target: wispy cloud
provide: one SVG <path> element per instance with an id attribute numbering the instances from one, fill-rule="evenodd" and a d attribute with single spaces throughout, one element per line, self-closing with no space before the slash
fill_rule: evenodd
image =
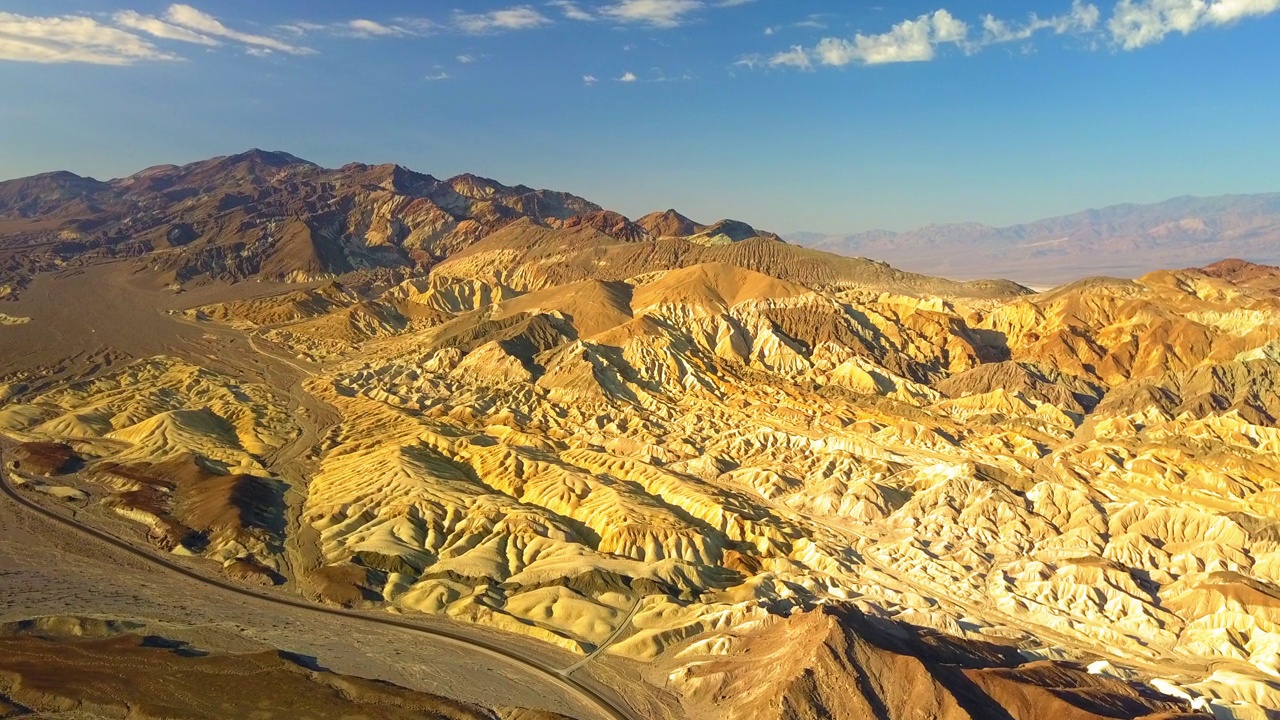
<path id="1" fill-rule="evenodd" d="M 174 3 L 159 15 L 149 15 L 130 9 L 120 9 L 109 15 L 72 14 L 52 17 L 34 17 L 0 11 L 0 60 L 45 63 L 77 63 L 128 65 L 146 61 L 170 61 L 183 59 L 179 54 L 164 45 L 182 43 L 214 48 L 237 47 L 247 54 L 261 57 L 275 54 L 310 55 L 317 51 L 299 44 L 300 39 L 315 35 L 367 39 L 418 36 L 442 29 L 435 23 L 427 19 L 403 18 L 388 22 L 365 18 L 323 24 L 303 20 L 275 27 L 272 34 L 246 32 L 190 4 Z M 499 25 L 512 21 L 500 10 L 493 21 Z"/>
<path id="2" fill-rule="evenodd" d="M 158 38 L 210 46 L 220 46 L 222 42 L 180 26 L 166 22 L 155 17 L 147 16 L 131 10 L 118 11 L 113 16 L 113 21 L 117 26 L 145 33 Z"/>
<path id="3" fill-rule="evenodd" d="M 422 17 L 397 17 L 392 20 L 397 27 L 405 28 L 416 35 L 428 35 L 433 34 L 447 30 L 445 26 L 433 20 Z"/>
<path id="4" fill-rule="evenodd" d="M 1043 19 L 1033 12 L 1025 23 L 1013 23 L 998 19 L 991 15 L 986 15 L 982 21 L 984 34 L 981 43 L 989 44 L 1024 41 L 1043 31 L 1049 31 L 1057 35 L 1093 32 L 1099 25 L 1101 14 L 1098 6 L 1075 0 L 1069 12 Z"/>
<path id="5" fill-rule="evenodd" d="M 83 63 L 107 65 L 128 65 L 145 61 L 169 61 L 179 59 L 175 55 L 161 50 L 145 39 L 125 30 L 105 25 L 93 18 L 75 15 L 56 17 L 31 17 L 0 11 L 0 60 L 37 63 Z"/>
<path id="6" fill-rule="evenodd" d="M 769 59 L 768 64 L 777 67 L 782 67 L 787 66 L 802 69 L 811 69 L 812 65 L 809 52 L 803 46 L 794 46 L 789 50 L 780 52 L 775 54 Z"/>
<path id="7" fill-rule="evenodd" d="M 627 84 L 640 83 L 652 84 L 657 83 L 667 83 L 692 81 L 696 77 L 689 71 L 676 75 L 668 75 L 661 67 L 653 67 L 641 74 L 631 71 L 627 71 L 612 80 L 616 82 Z M 584 82 L 589 85 L 597 82 L 597 78 L 591 74 L 584 77 Z"/>
<path id="8" fill-rule="evenodd" d="M 816 65 L 841 67 L 853 64 L 871 65 L 935 60 L 941 47 L 951 45 L 970 55 L 996 44 L 1031 41 L 1038 34 L 1067 35 L 1089 38 L 1091 48 L 1108 46 L 1132 51 L 1161 41 L 1171 33 L 1189 34 L 1203 28 L 1230 25 L 1245 19 L 1280 12 L 1280 0 L 1118 0 L 1104 26 L 1100 7 L 1082 0 L 1074 0 L 1067 11 L 1044 18 L 1034 12 L 1023 21 L 1001 19 L 989 14 L 981 18 L 981 34 L 973 35 L 970 24 L 943 9 L 898 22 L 885 32 L 876 34 L 857 33 L 852 37 L 825 37 L 811 47 L 797 46 L 770 54 L 753 54 L 740 57 L 735 66 L 810 69 Z M 1034 46 L 1026 45 L 1023 53 L 1034 52 Z"/>
<path id="9" fill-rule="evenodd" d="M 485 13 L 473 14 L 457 12 L 454 17 L 454 25 L 464 32 L 472 34 L 481 34 L 499 31 L 522 30 L 531 29 L 551 24 L 551 20 L 530 6 L 522 5 Z"/>
<path id="10" fill-rule="evenodd" d="M 565 19 L 584 22 L 602 21 L 625 25 L 630 24 L 668 29 L 684 25 L 691 21 L 694 14 L 706 8 L 729 8 L 750 4 L 756 0 L 716 0 L 712 3 L 705 0 L 615 0 L 595 9 L 591 9 L 578 0 L 547 0 L 546 5 L 558 9 Z"/>
<path id="11" fill-rule="evenodd" d="M 368 38 L 393 37 L 401 37 L 415 34 L 411 30 L 395 25 L 387 25 L 370 19 L 355 19 L 343 24 L 352 36 Z"/>
<path id="12" fill-rule="evenodd" d="M 597 20 L 596 16 L 585 10 L 577 3 L 570 0 L 550 0 L 546 5 L 559 9 L 565 17 L 570 20 L 585 22 L 589 22 Z"/>
<path id="13" fill-rule="evenodd" d="M 294 36 L 300 37 L 317 32 L 331 30 L 333 26 L 305 21 L 299 21 L 286 24 L 279 25 L 277 29 L 282 30 Z"/>
<path id="14" fill-rule="evenodd" d="M 791 24 L 791 27 L 802 29 L 814 29 L 823 30 L 828 29 L 829 23 L 834 16 L 832 13 L 813 13 L 800 20 Z"/>
<path id="15" fill-rule="evenodd" d="M 430 20 L 422 18 L 397 18 L 389 22 L 363 18 L 358 18 L 345 21 L 329 23 L 317 23 L 306 21 L 297 21 L 278 26 L 278 28 L 296 37 L 319 35 L 344 38 L 375 39 L 414 37 L 424 36 L 440 30 L 440 26 Z"/>
<path id="16" fill-rule="evenodd" d="M 243 44 L 261 51 L 280 52 L 296 55 L 312 54 L 316 51 L 309 48 L 298 46 L 273 37 L 237 31 L 225 25 L 218 19 L 192 6 L 183 4 L 174 4 L 169 7 L 164 16 L 163 20 L 168 23 L 194 32 L 207 37 L 220 38 Z"/>
<path id="17" fill-rule="evenodd" d="M 662 28 L 676 27 L 685 23 L 689 15 L 704 8 L 706 4 L 700 0 L 622 0 L 616 3 L 602 7 L 599 12 L 604 17 L 618 22 L 644 24 Z"/>
<path id="18" fill-rule="evenodd" d="M 262 31 L 239 29 L 243 23 L 221 19 L 188 3 L 174 3 L 155 16 L 122 7 L 112 13 L 75 13 L 41 17 L 0 11 L 0 60 L 42 63 L 85 63 L 119 65 L 183 59 L 181 45 L 234 49 L 254 56 L 315 54 L 305 43 L 307 38 L 358 38 L 370 40 L 415 37 L 444 33 L 484 35 L 557 26 L 564 30 L 579 22 L 661 29 L 682 27 L 705 19 L 715 11 L 749 4 L 755 0 L 530 0 L 531 4 L 519 4 L 483 12 L 456 11 L 439 19 L 397 17 L 390 19 L 362 18 L 322 23 L 301 20 Z M 950 47 L 968 56 L 999 44 L 1019 43 L 1024 53 L 1034 53 L 1036 38 L 1070 36 L 1087 40 L 1083 47 L 1132 51 L 1164 41 L 1170 35 L 1194 33 L 1280 12 L 1280 0 L 1112 0 L 1108 10 L 1086 0 L 1057 0 L 1065 5 L 1058 14 L 1031 13 L 1021 18 L 1001 18 L 990 14 L 964 19 L 943 8 L 848 36 L 831 35 L 800 45 L 775 39 L 782 48 L 740 57 L 736 66 L 809 70 L 816 68 L 932 61 Z M 773 24 L 764 29 L 765 37 L 782 36 L 785 29 L 825 29 L 831 15 L 810 15 L 798 22 Z M 477 55 L 456 55 L 459 65 L 474 61 Z"/>

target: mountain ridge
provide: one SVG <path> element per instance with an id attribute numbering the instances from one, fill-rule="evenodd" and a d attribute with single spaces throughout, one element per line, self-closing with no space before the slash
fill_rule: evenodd
<path id="1" fill-rule="evenodd" d="M 693 257 L 701 252 L 682 247 L 724 248 L 757 241 L 784 245 L 781 237 L 732 218 L 702 225 L 673 210 L 653 213 L 635 221 L 570 192 L 511 185 L 466 172 L 443 180 L 401 165 L 350 163 L 331 170 L 283 151 L 252 150 L 179 165 L 155 165 L 129 176 L 104 182 L 65 171 L 0 182 L 0 297 L 16 297 L 35 275 L 67 267 L 126 259 L 177 290 L 191 283 L 255 279 L 298 283 L 362 272 L 390 283 L 427 270 L 512 225 L 530 235 L 513 241 L 516 246 L 546 234 L 565 239 L 585 227 L 617 241 L 645 244 L 655 252 Z M 846 259 L 809 256 L 812 251 L 794 247 L 768 253 L 777 273 L 788 265 L 780 256 L 791 255 L 807 266 L 824 263 L 843 270 L 821 273 L 826 282 L 842 282 L 885 273 Z M 728 250 L 751 270 L 765 257 L 756 252 Z M 1000 292 L 1019 292 L 1010 284 L 990 286 Z M 946 295 L 957 290 L 938 286 L 936 291 Z"/>
<path id="2" fill-rule="evenodd" d="M 1124 203 L 1014 225 L 996 226 L 973 222 L 928 225 L 901 232 L 875 230 L 844 235 L 797 232 L 785 236 L 805 246 L 845 255 L 870 255 L 918 272 L 949 274 L 961 279 L 974 273 L 1001 274 L 1026 282 L 1055 284 L 1091 274 L 1120 274 L 1133 277 L 1164 267 L 1190 267 L 1236 256 L 1263 263 L 1280 261 L 1280 192 L 1202 197 L 1185 195 L 1150 204 Z"/>

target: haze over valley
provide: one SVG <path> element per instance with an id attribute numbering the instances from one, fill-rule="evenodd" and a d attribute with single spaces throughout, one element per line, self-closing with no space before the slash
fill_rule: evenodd
<path id="1" fill-rule="evenodd" d="M 1182 197 L 1150 205 L 1125 204 L 1024 224 L 998 228 L 976 223 L 929 226 L 905 232 L 873 231 L 847 235 L 827 235 L 805 232 L 788 233 L 787 238 L 802 245 L 839 254 L 872 257 L 912 271 L 964 279 L 999 276 L 1046 288 L 1092 275 L 1134 278 L 1161 268 L 1198 266 L 1227 258 L 1246 258 L 1257 263 L 1280 263 L 1280 194 L 1211 197 Z"/>

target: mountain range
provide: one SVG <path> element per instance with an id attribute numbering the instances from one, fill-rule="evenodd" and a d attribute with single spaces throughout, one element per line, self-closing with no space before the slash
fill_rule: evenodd
<path id="1" fill-rule="evenodd" d="M 254 151 L 102 182 L 61 172 L 0 184 L 0 561 L 0 716 L 121 715 L 154 718 L 282 714 L 530 720 L 613 718 L 667 720 L 1274 720 L 1280 686 L 1280 268 L 1235 259 L 1130 278 L 1090 277 L 1041 292 L 1007 280 L 954 281 L 800 246 L 732 219 L 704 225 L 670 209 L 632 220 L 577 196 L 465 175 L 443 180 L 394 165 L 323 168 L 284 153 Z"/>
<path id="2" fill-rule="evenodd" d="M 1004 277 L 1039 286 L 1050 286 L 1092 275 L 1132 278 L 1160 268 L 1197 266 L 1234 256 L 1265 264 L 1280 261 L 1280 194 L 1182 197 L 1155 204 L 1126 204 L 1007 227 L 996 227 L 975 223 L 932 225 L 905 232 L 873 231 L 847 235 L 794 232 L 785 237 L 802 245 L 844 255 L 872 257 L 911 271 L 957 278 Z"/>
<path id="3" fill-rule="evenodd" d="M 243 279 L 250 276 L 293 280 L 338 275 L 355 270 L 423 269 L 520 218 L 554 229 L 588 228 L 623 242 L 683 238 L 708 247 L 758 238 L 781 242 L 780 236 L 731 219 L 702 225 L 671 209 L 632 220 L 570 193 L 507 185 L 469 173 L 443 180 L 396 165 L 349 164 L 333 171 L 285 153 L 255 150 L 181 166 L 156 166 L 122 179 L 103 182 L 62 171 L 0 183 L 0 285 L 21 285 L 30 274 L 78 258 L 147 257 L 154 269 L 170 273 L 178 283 L 200 278 Z M 1045 288 L 1090 275 L 1134 277 L 1159 268 L 1196 266 L 1233 256 L 1264 263 L 1280 261 L 1280 194 L 1177 198 L 1153 205 L 1119 205 L 1005 228 L 972 223 L 929 226 L 906 232 L 873 231 L 843 236 L 794 231 L 785 238 L 801 246 L 845 256 L 868 258 L 913 272 L 964 280 L 1003 277 Z"/>
<path id="4" fill-rule="evenodd" d="M 564 238 L 575 232 L 579 241 L 617 246 L 607 252 L 635 255 L 641 264 L 655 252 L 680 256 L 662 261 L 692 264 L 703 258 L 746 253 L 780 272 L 813 272 L 834 283 L 895 274 L 907 282 L 936 283 L 933 279 L 911 279 L 881 263 L 836 258 L 784 244 L 778 236 L 733 219 L 702 225 L 673 210 L 655 212 L 633 221 L 573 194 L 506 184 L 469 174 L 442 180 L 395 165 L 352 164 L 329 170 L 284 152 L 253 151 L 179 166 L 161 165 L 107 183 L 61 171 L 0 183 L 0 297 L 15 296 L 36 274 L 77 264 L 126 259 L 173 284 L 244 280 L 305 281 L 358 272 L 386 279 L 423 271 L 492 235 L 519 242 L 524 233 Z"/>

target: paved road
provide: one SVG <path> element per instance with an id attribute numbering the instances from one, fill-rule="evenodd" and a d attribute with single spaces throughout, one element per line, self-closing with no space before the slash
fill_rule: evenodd
<path id="1" fill-rule="evenodd" d="M 563 674 L 570 674 L 592 662 L 614 644 L 631 625 L 635 617 L 641 609 L 647 596 L 639 595 L 629 613 L 608 638 L 597 646 L 595 650 L 564 670 Z"/>
<path id="2" fill-rule="evenodd" d="M 475 652 L 503 662 L 516 664 L 545 678 L 550 683 L 563 689 L 596 710 L 599 717 L 611 720 L 645 720 L 630 709 L 602 696 L 590 687 L 574 679 L 571 674 L 580 664 L 564 669 L 553 668 L 487 641 L 470 636 L 462 630 L 426 627 L 409 622 L 366 615 L 360 613 L 327 607 L 299 600 L 278 597 L 248 589 L 206 576 L 105 533 L 47 509 L 23 496 L 10 484 L 4 450 L 0 446 L 0 492 L 24 509 L 144 560 L 165 570 L 213 587 L 261 602 L 393 627 L 432 636 L 467 648 Z"/>

